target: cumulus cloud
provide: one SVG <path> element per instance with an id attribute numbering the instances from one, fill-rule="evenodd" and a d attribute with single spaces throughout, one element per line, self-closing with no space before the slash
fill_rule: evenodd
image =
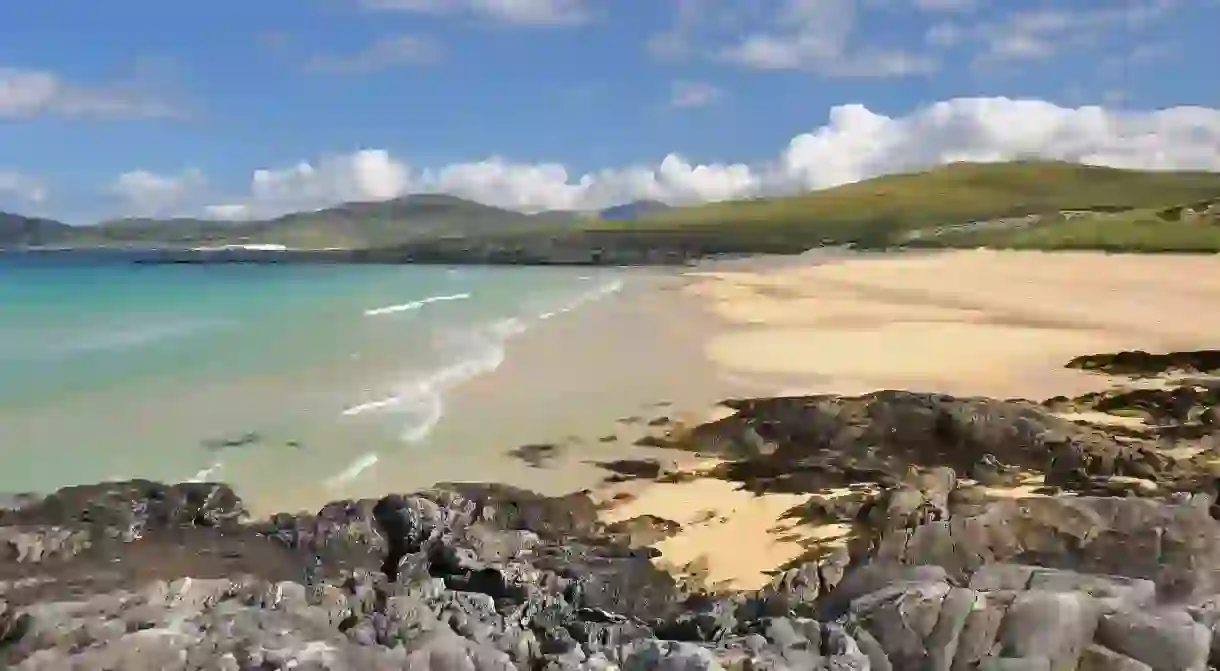
<path id="1" fill-rule="evenodd" d="M 319 54 L 309 59 L 306 65 L 308 70 L 319 72 L 344 73 L 357 73 L 377 71 L 400 66 L 422 65 L 434 62 L 440 57 L 442 49 L 439 43 L 429 38 L 411 35 L 399 35 L 376 39 L 358 51 L 348 54 Z"/>
<path id="2" fill-rule="evenodd" d="M 0 168 L 0 202 L 10 201 L 22 205 L 38 206 L 44 204 L 48 197 L 48 189 L 44 182 L 37 178 L 12 170 Z"/>
<path id="3" fill-rule="evenodd" d="M 722 0 L 677 0 L 674 25 L 670 30 L 652 36 L 646 43 L 647 49 L 657 58 L 670 59 L 698 56 L 757 70 L 783 70 L 804 71 L 828 77 L 885 77 L 929 74 L 939 66 L 931 55 L 917 53 L 898 45 L 879 42 L 868 36 L 858 0 L 775 0 L 771 2 L 730 2 Z M 880 3 L 882 10 L 889 3 Z"/>
<path id="4" fill-rule="evenodd" d="M 151 217 L 174 216 L 188 214 L 196 200 L 206 195 L 207 181 L 201 171 L 190 167 L 178 174 L 164 175 L 142 170 L 129 171 L 120 175 L 107 189 L 110 194 L 120 199 L 123 204 L 124 214 L 128 216 Z"/>
<path id="5" fill-rule="evenodd" d="M 977 9 L 980 4 L 980 0 L 914 0 L 915 6 L 920 10 L 932 12 L 962 12 Z"/>
<path id="6" fill-rule="evenodd" d="M 941 48 L 962 47 L 968 51 L 967 62 L 976 67 L 1047 61 L 1064 51 L 1105 48 L 1121 32 L 1125 41 L 1136 40 L 1167 17 L 1201 8 L 1202 0 L 1109 0 L 1105 2 L 1049 3 L 1026 0 L 999 2 L 976 0 L 675 0 L 672 27 L 649 37 L 644 46 L 656 58 L 666 60 L 697 58 L 759 70 L 806 72 L 823 77 L 845 78 L 926 76 L 954 63 L 942 58 Z M 908 39 L 913 33 L 925 35 L 922 43 Z"/>
<path id="7" fill-rule="evenodd" d="M 966 31 L 966 35 L 976 42 L 981 48 L 974 60 L 976 66 L 1045 60 L 1065 50 L 1086 48 L 1100 43 L 1105 35 L 1114 31 L 1138 32 L 1179 8 L 1173 0 L 1133 0 L 1129 2 L 1108 4 L 1093 8 L 1024 8 L 1013 11 L 1001 19 L 982 22 Z"/>
<path id="8" fill-rule="evenodd" d="M 181 111 L 170 104 L 132 86 L 116 85 L 87 86 L 66 81 L 54 73 L 41 70 L 0 67 L 0 118 L 25 118 L 49 114 L 71 117 L 138 119 L 143 118 L 174 118 L 182 115 Z"/>
<path id="9" fill-rule="evenodd" d="M 432 168 L 414 166 L 384 150 L 369 150 L 253 172 L 247 193 L 222 201 L 205 201 L 200 193 L 191 194 L 189 186 L 201 187 L 203 178 L 193 171 L 165 178 L 139 171 L 121 177 L 122 189 L 139 205 L 164 208 L 166 203 L 195 203 L 195 211 L 226 218 L 258 217 L 358 200 L 380 200 L 420 192 L 446 193 L 501 207 L 530 212 L 555 209 L 596 209 L 644 198 L 682 204 L 797 192 L 834 186 L 888 173 L 956 161 L 993 161 L 1038 157 L 1128 168 L 1220 170 L 1220 109 L 1187 106 L 1146 112 L 1117 111 L 1097 106 L 1064 107 L 1045 101 L 1002 98 L 957 98 L 922 107 L 901 116 L 886 116 L 859 104 L 835 106 L 824 124 L 792 139 L 773 160 L 758 164 L 699 163 L 673 153 L 656 162 L 577 174 L 558 163 L 518 163 L 499 157 Z"/>
<path id="10" fill-rule="evenodd" d="M 585 23 L 593 17 L 587 0 L 359 0 L 361 5 L 371 10 L 393 10 L 435 14 L 470 14 L 505 24 L 528 25 L 571 25 Z"/>

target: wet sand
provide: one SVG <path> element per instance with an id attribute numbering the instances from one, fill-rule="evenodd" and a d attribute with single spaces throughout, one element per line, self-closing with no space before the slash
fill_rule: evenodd
<path id="1" fill-rule="evenodd" d="M 641 437 L 663 433 L 679 423 L 698 424 L 706 419 L 708 408 L 724 398 L 756 393 L 759 387 L 723 375 L 702 353 L 702 345 L 711 329 L 719 328 L 719 320 L 681 290 L 689 281 L 674 271 L 640 270 L 621 292 L 545 321 L 507 343 L 505 361 L 496 371 L 465 382 L 446 395 L 445 417 L 423 443 L 378 448 L 377 463 L 349 482 L 328 487 L 321 481 L 293 487 L 253 488 L 241 493 L 257 513 L 317 508 L 325 501 L 423 489 L 437 482 L 501 482 L 550 495 L 597 487 L 610 474 L 596 463 L 616 459 L 669 458 L 672 451 L 634 445 Z M 665 417 L 671 421 L 650 426 L 649 422 Z"/>

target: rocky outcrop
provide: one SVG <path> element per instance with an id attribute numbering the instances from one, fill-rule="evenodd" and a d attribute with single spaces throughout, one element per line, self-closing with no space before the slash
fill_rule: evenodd
<path id="1" fill-rule="evenodd" d="M 1145 493 L 1144 480 L 1152 481 L 1147 493 L 1212 491 L 1210 460 L 1216 458 L 1210 442 L 1193 442 L 1199 449 L 1188 457 L 1166 449 L 1165 436 L 1152 430 L 1139 434 L 1060 417 L 1041 403 L 894 391 L 884 391 L 857 397 L 819 396 L 734 400 L 724 403 L 737 412 L 728 418 L 673 435 L 664 445 L 721 457 L 728 461 L 714 472 L 717 476 L 734 480 L 755 491 L 814 492 L 830 488 L 869 486 L 892 487 L 912 469 L 945 468 L 959 477 L 974 479 L 985 485 L 1009 485 L 1035 474 L 1044 485 L 1042 492 L 1111 493 L 1114 488 Z M 1148 391 L 1151 406 L 1205 407 L 1206 395 L 1176 396 L 1175 390 Z M 1200 425 L 1202 413 L 1182 412 L 1183 422 L 1188 414 Z"/>
<path id="2" fill-rule="evenodd" d="M 52 495 L 13 497 L 0 508 L 0 667 L 19 669 L 614 669 L 846 669 L 871 670 L 1064 669 L 1201 670 L 1220 662 L 1220 528 L 1204 451 L 1181 459 L 1164 453 L 1190 439 L 1150 432 L 1127 434 L 1059 417 L 1040 403 L 884 391 L 864 396 L 734 400 L 735 416 L 671 438 L 670 444 L 721 455 L 726 461 L 710 474 L 758 491 L 804 492 L 810 496 L 792 515 L 853 524 L 858 541 L 850 547 L 812 551 L 755 592 L 712 593 L 679 583 L 654 565 L 650 544 L 679 530 L 677 522 L 647 515 L 604 526 L 592 497 L 582 493 L 552 499 L 498 484 L 444 484 L 416 493 L 331 503 L 315 513 L 250 520 L 239 498 L 225 485 L 122 482 L 64 489 Z M 1036 491 L 1002 495 L 1032 473 L 1040 474 Z"/>
<path id="3" fill-rule="evenodd" d="M 992 528 L 991 536 L 967 533 L 942 546 L 917 540 L 957 518 L 901 529 L 870 562 L 852 563 L 841 553 L 788 570 L 759 592 L 721 596 L 682 593 L 639 552 L 624 545 L 582 539 L 583 517 L 566 501 L 567 515 L 554 516 L 556 502 L 491 487 L 467 494 L 446 488 L 354 506 L 343 522 L 336 516 L 288 526 L 283 519 L 256 532 L 292 556 L 292 550 L 343 546 L 367 546 L 380 567 L 354 566 L 336 572 L 319 553 L 300 553 L 301 578 L 275 580 L 257 563 L 227 576 L 60 583 L 54 572 L 31 571 L 23 580 L 6 581 L 0 597 L 0 658 L 14 669 L 288 669 L 610 669 L 1206 669 L 1220 612 L 1214 582 L 1216 525 L 1201 502 L 1169 504 L 1137 499 L 1043 500 L 1062 509 L 1023 513 L 1017 502 L 1002 502 L 961 520 L 963 530 L 980 517 Z M 1114 543 L 1155 538 L 1161 543 L 1114 552 Z M 81 561 L 86 552 L 44 560 L 64 565 Z M 154 521 L 131 549 L 163 531 Z M 1013 563 L 1008 559 L 1056 563 L 1082 570 Z M 993 553 L 973 563 L 962 559 L 988 547 Z"/>
<path id="4" fill-rule="evenodd" d="M 1148 376 L 1169 373 L 1209 373 L 1220 372 L 1220 350 L 1201 350 L 1164 353 L 1151 353 L 1139 350 L 1080 356 L 1070 361 L 1066 367 L 1106 373 L 1112 375 L 1139 376 Z"/>

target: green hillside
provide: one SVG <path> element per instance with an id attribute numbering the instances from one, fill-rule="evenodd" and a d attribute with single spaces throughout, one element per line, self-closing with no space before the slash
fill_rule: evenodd
<path id="1" fill-rule="evenodd" d="M 604 221 L 596 226 L 602 230 L 683 232 L 693 236 L 723 238 L 748 246 L 748 241 L 785 240 L 794 245 L 853 243 L 878 246 L 900 241 L 912 230 L 953 224 L 1067 210 L 1100 210 L 1157 209 L 1220 196 L 1220 173 L 1122 170 L 1060 162 L 1019 161 L 987 164 L 957 163 L 919 172 L 896 174 L 791 197 L 728 202 L 673 209 L 632 221 Z"/>
<path id="2" fill-rule="evenodd" d="M 1014 226 L 988 225 L 917 236 L 907 242 L 909 246 L 932 247 L 985 247 L 1005 249 L 1071 250 L 1102 250 L 1118 252 L 1220 252 L 1220 196 L 1213 201 L 1198 203 L 1184 214 L 1181 208 L 1151 209 L 1134 209 L 1117 212 L 1061 213 Z"/>
<path id="3" fill-rule="evenodd" d="M 32 246 L 51 244 L 72 231 L 71 227 L 66 224 L 56 221 L 42 218 L 28 217 L 4 212 L 0 212 L 0 249 L 9 247 Z"/>
<path id="4" fill-rule="evenodd" d="M 353 202 L 315 211 L 294 213 L 272 219 L 240 222 L 185 218 L 173 219 L 122 219 L 103 222 L 97 225 L 70 229 L 62 243 L 75 245 L 162 244 L 197 246 L 223 244 L 280 244 L 296 248 L 366 248 L 398 245 L 425 238 L 521 233 L 570 226 L 576 217 L 554 213 L 528 215 L 443 195 L 415 195 L 381 202 Z"/>
<path id="5" fill-rule="evenodd" d="M 297 248 L 352 248 L 400 251 L 429 246 L 460 256 L 469 247 L 475 259 L 505 251 L 534 257 L 561 256 L 579 258 L 626 250 L 629 258 L 646 255 L 689 258 L 720 253 L 797 252 L 820 245 L 853 244 L 860 246 L 988 246 L 1030 248 L 1085 248 L 1142 251 L 1220 250 L 1220 230 L 1206 206 L 1220 200 L 1220 173 L 1122 170 L 1061 162 L 1019 161 L 1006 163 L 955 163 L 920 172 L 896 174 L 794 196 L 665 208 L 644 208 L 634 219 L 608 219 L 598 214 L 552 211 L 529 215 L 443 195 L 417 195 L 381 202 L 352 203 L 265 220 L 234 222 L 194 219 L 122 219 L 83 228 L 18 217 L 0 220 L 0 245 L 153 245 L 280 244 Z M 1203 203 L 1200 213 L 1182 216 L 1182 205 Z"/>

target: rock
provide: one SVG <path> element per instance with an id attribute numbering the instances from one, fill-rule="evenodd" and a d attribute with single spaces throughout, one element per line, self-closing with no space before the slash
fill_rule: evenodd
<path id="1" fill-rule="evenodd" d="M 1010 657 L 1043 657 L 1055 668 L 1069 668 L 1077 663 L 1084 649 L 1093 639 L 1102 607 L 1091 597 L 1081 592 L 1050 592 L 1031 590 L 1016 597 L 1008 609 L 998 637 L 1002 655 Z"/>
<path id="2" fill-rule="evenodd" d="M 607 534 L 622 537 L 625 543 L 632 546 L 644 547 L 652 545 L 659 541 L 677 534 L 681 531 L 681 525 L 674 521 L 651 515 L 642 515 L 608 525 L 605 530 Z"/>
<path id="3" fill-rule="evenodd" d="M 1087 647 L 1083 653 L 1077 671 L 1152 671 L 1152 667 L 1126 656 L 1099 645 L 1094 644 Z"/>
<path id="4" fill-rule="evenodd" d="M 710 651 L 697 645 L 680 642 L 663 642 L 655 640 L 644 640 L 625 651 L 623 663 L 624 669 L 645 669 L 659 671 L 723 671 L 723 668 Z"/>
<path id="5" fill-rule="evenodd" d="M 983 455 L 976 463 L 971 466 L 968 472 L 968 476 L 976 481 L 981 485 L 989 487 L 1002 487 L 1016 484 L 1019 474 L 1019 470 L 1010 466 L 1003 464 L 993 455 L 989 453 Z"/>
<path id="6" fill-rule="evenodd" d="M 1165 354 L 1154 354 L 1140 350 L 1113 353 L 1087 355 L 1074 358 L 1065 365 L 1070 368 L 1102 372 L 1112 375 L 1147 376 L 1173 372 L 1200 373 L 1208 373 L 1220 371 L 1220 350 L 1205 350 L 1174 352 Z"/>
<path id="7" fill-rule="evenodd" d="M 1113 650 L 1146 664 L 1156 671 L 1203 671 L 1207 666 L 1211 643 L 1211 633 L 1208 628 L 1196 622 L 1183 611 L 1168 611 L 1154 614 L 1141 611 L 1129 611 L 1109 614 L 1102 618 L 1097 638 L 1099 643 Z"/>
<path id="8" fill-rule="evenodd" d="M 521 460 L 533 467 L 538 468 L 545 467 L 559 457 L 562 451 L 561 446 L 554 444 L 529 444 L 521 446 L 510 451 L 509 455 Z"/>
<path id="9" fill-rule="evenodd" d="M 1220 428 L 1220 405 L 1213 405 L 1208 407 L 1200 414 L 1199 419 L 1200 423 L 1214 431 Z"/>
<path id="10" fill-rule="evenodd" d="M 586 493 L 551 498 L 501 484 L 444 483 L 419 492 L 329 503 L 318 511 L 250 522 L 233 490 L 218 484 L 107 483 L 8 500 L 0 508 L 0 667 L 18 669 L 104 668 L 209 669 L 257 668 L 486 670 L 823 669 L 965 671 L 972 669 L 1205 669 L 1220 616 L 1220 528 L 1214 516 L 1215 483 L 1191 458 L 1167 458 L 1160 442 L 1189 441 L 1205 392 L 1127 397 L 1172 418 L 1175 432 L 1119 434 L 1100 426 L 1063 421 L 1035 403 L 889 391 L 858 397 L 819 396 L 730 401 L 735 415 L 674 438 L 684 449 L 711 448 L 729 459 L 711 472 L 758 492 L 783 491 L 806 495 L 786 516 L 789 520 L 852 525 L 849 548 L 811 548 L 755 592 L 715 593 L 684 587 L 654 565 L 654 543 L 682 530 L 675 521 L 649 515 L 604 525 L 596 502 Z M 1029 470 L 1069 491 L 1064 497 L 996 498 L 966 478 L 1001 486 Z M 611 466 L 623 474 L 662 478 L 661 463 L 624 461 Z M 1054 400 L 1055 407 L 1084 403 L 1080 398 Z M 1119 402 L 1099 395 L 1087 403 Z"/>

